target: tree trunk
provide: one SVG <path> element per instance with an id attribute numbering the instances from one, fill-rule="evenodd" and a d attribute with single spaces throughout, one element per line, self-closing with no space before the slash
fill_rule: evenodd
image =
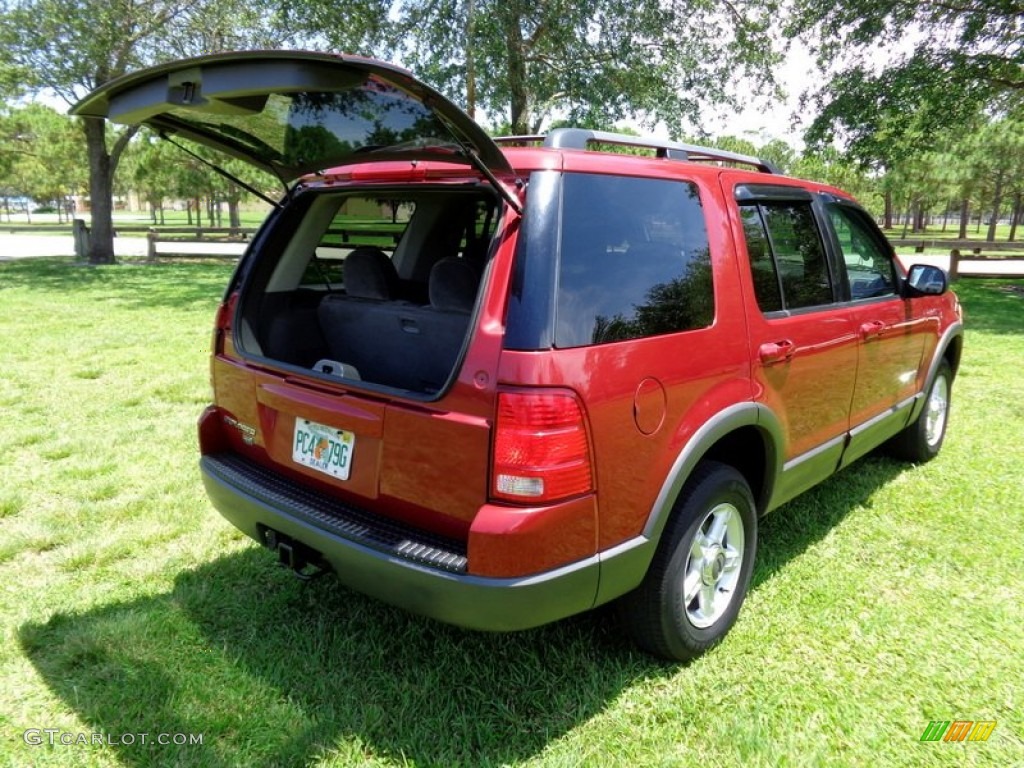
<path id="1" fill-rule="evenodd" d="M 918 203 L 915 209 L 914 214 L 913 231 L 916 233 L 925 231 L 925 210 L 923 204 Z"/>
<path id="2" fill-rule="evenodd" d="M 239 200 L 236 196 L 228 199 L 229 221 L 229 226 L 233 228 L 240 228 L 241 226 L 240 217 Z"/>
<path id="3" fill-rule="evenodd" d="M 903 224 L 902 239 L 906 238 L 908 230 L 912 216 L 911 209 L 912 200 L 908 197 L 906 208 L 906 215 L 904 219 Z"/>
<path id="4" fill-rule="evenodd" d="M 883 193 L 884 207 L 884 229 L 889 230 L 893 229 L 893 214 L 894 208 L 892 194 L 891 190 L 887 189 Z"/>
<path id="5" fill-rule="evenodd" d="M 1024 217 L 1024 193 L 1017 192 L 1014 199 L 1013 211 L 1011 215 L 1011 225 L 1008 238 L 1008 242 L 1014 242 L 1016 238 L 1016 231 L 1018 225 Z"/>
<path id="6" fill-rule="evenodd" d="M 970 203 L 969 198 L 965 197 L 961 200 L 960 211 L 960 217 L 958 238 L 962 240 L 967 238 L 967 229 L 969 224 L 970 210 Z"/>
<path id="7" fill-rule="evenodd" d="M 1004 173 L 1001 169 L 996 178 L 993 198 L 991 218 L 986 238 L 986 242 L 994 242 L 1002 201 L 1004 181 Z"/>
<path id="8" fill-rule="evenodd" d="M 475 36 L 475 0 L 467 0 L 466 12 L 465 43 L 466 91 L 466 111 L 471 119 L 476 120 L 476 78 L 475 61 L 473 53 Z"/>
<path id="9" fill-rule="evenodd" d="M 106 146 L 106 126 L 104 120 L 95 118 L 82 118 L 83 129 L 85 133 L 89 165 L 89 184 L 91 217 L 89 259 L 89 264 L 110 264 L 115 263 L 113 244 L 112 205 L 112 169 L 111 159 Z"/>
<path id="10" fill-rule="evenodd" d="M 510 94 L 510 109 L 511 131 L 513 135 L 524 135 L 529 133 L 529 102 L 526 81 L 525 42 L 522 37 L 521 18 L 517 2 L 513 0 L 502 4 L 500 13 L 508 60 L 507 80 Z"/>

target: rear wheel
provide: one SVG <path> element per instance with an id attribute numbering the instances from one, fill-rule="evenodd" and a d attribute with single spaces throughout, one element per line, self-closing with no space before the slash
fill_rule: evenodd
<path id="1" fill-rule="evenodd" d="M 939 453 L 945 436 L 951 398 L 951 389 L 953 377 L 952 370 L 947 362 L 943 361 L 939 366 L 928 392 L 925 404 L 917 419 L 891 440 L 888 446 L 890 452 L 895 456 L 905 460 L 919 463 L 931 460 Z"/>
<path id="2" fill-rule="evenodd" d="M 696 657 L 720 641 L 734 624 L 749 585 L 756 548 L 757 525 L 755 504 L 748 483 L 735 468 L 715 462 L 706 462 L 698 467 L 684 487 L 644 580 L 637 589 L 620 599 L 620 612 L 634 640 L 647 651 L 669 659 L 685 661 Z"/>

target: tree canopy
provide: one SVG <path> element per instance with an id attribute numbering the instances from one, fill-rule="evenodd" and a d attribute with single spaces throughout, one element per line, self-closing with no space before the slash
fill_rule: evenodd
<path id="1" fill-rule="evenodd" d="M 868 0 L 858 3 L 836 3 L 829 0 L 796 0 L 787 34 L 805 37 L 817 50 L 820 64 L 833 74 L 811 96 L 819 110 L 808 139 L 819 142 L 838 136 L 850 142 L 852 151 L 862 158 L 877 157 L 882 151 L 910 153 L 926 149 L 936 130 L 951 125 L 965 125 L 981 109 L 1009 112 L 1024 102 L 1024 4 L 1019 0 Z M 904 40 L 916 41 L 906 53 L 885 64 L 899 50 Z"/>
<path id="2" fill-rule="evenodd" d="M 286 37 L 276 23 L 276 5 L 252 0 L 5 0 L 0 5 L 0 84 L 10 96 L 47 90 L 72 105 L 94 88 L 128 72 L 163 59 L 226 48 L 273 47 Z M 113 261 L 112 195 L 114 171 L 133 130 L 109 131 L 105 121 L 83 117 L 81 123 L 87 148 L 92 229 L 90 261 L 97 263 Z"/>
<path id="3" fill-rule="evenodd" d="M 779 58 L 769 32 L 777 0 L 735 5 L 725 0 L 666 0 L 657 4 L 616 0 L 411 0 L 389 3 L 378 0 L 363 0 L 353 6 L 320 0 L 295 0 L 290 7 L 293 18 L 304 20 L 305 28 L 322 36 L 327 45 L 341 49 L 356 41 L 377 54 L 403 61 L 422 78 L 439 88 L 474 115 L 519 134 L 535 133 L 559 118 L 584 126 L 606 125 L 628 116 L 650 125 L 662 121 L 676 136 L 698 122 L 709 105 L 738 102 L 740 80 L 748 89 L 743 98 L 773 88 L 772 66 Z M 353 14 L 363 23 L 354 28 L 343 20 Z"/>

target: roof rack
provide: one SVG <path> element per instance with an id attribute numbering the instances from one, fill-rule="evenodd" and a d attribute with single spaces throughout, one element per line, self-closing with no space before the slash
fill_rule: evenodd
<path id="1" fill-rule="evenodd" d="M 685 161 L 704 162 L 724 162 L 752 166 L 762 173 L 779 174 L 779 169 L 771 162 L 754 157 L 708 147 L 682 143 L 648 137 L 641 137 L 624 134 L 576 128 L 558 128 L 545 135 L 513 136 L 496 137 L 494 142 L 504 145 L 542 144 L 546 148 L 587 150 L 589 144 L 596 143 L 635 147 L 654 150 L 656 157 Z"/>

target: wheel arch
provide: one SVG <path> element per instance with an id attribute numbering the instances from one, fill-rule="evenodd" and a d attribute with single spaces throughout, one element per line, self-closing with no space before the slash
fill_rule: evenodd
<path id="1" fill-rule="evenodd" d="M 742 474 L 750 486 L 759 515 L 765 513 L 781 469 L 782 455 L 782 430 L 778 419 L 770 409 L 759 403 L 743 402 L 726 408 L 707 420 L 682 447 L 660 489 L 641 535 L 602 554 L 602 568 L 597 604 L 616 598 L 639 585 L 647 571 L 685 483 L 702 461 L 713 460 L 733 467 Z"/>
<path id="2" fill-rule="evenodd" d="M 945 359 L 949 364 L 955 378 L 959 368 L 962 353 L 963 341 L 963 326 L 959 323 L 947 330 L 939 346 L 939 352 L 936 356 L 936 360 Z M 938 365 L 935 363 L 930 373 L 930 379 Z"/>
<path id="3" fill-rule="evenodd" d="M 682 448 L 666 478 L 648 517 L 643 535 L 657 542 L 672 511 L 684 484 L 697 466 L 704 460 L 714 460 L 733 467 L 742 474 L 750 486 L 759 513 L 764 513 L 781 468 L 782 447 L 782 430 L 778 420 L 772 411 L 760 403 L 751 402 L 734 405 L 721 411 L 707 421 Z"/>
<path id="4" fill-rule="evenodd" d="M 941 336 L 929 365 L 927 375 L 924 380 L 924 389 L 917 395 L 917 399 L 907 419 L 907 424 L 911 424 L 920 414 L 925 405 L 926 394 L 930 389 L 940 366 L 944 361 L 948 363 L 955 379 L 960 363 L 963 344 L 963 324 L 959 322 L 950 325 Z"/>

